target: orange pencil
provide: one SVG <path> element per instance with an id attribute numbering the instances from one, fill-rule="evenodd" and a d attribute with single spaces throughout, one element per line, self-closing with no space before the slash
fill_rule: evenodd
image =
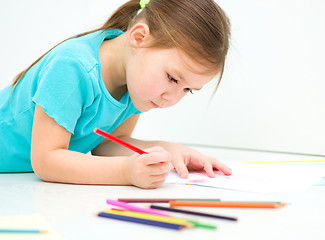
<path id="1" fill-rule="evenodd" d="M 221 207 L 242 208 L 277 208 L 282 207 L 286 204 L 285 203 L 265 202 L 230 202 L 216 201 L 212 202 L 208 201 L 170 201 L 169 203 L 171 207 L 181 206 L 184 207 Z"/>

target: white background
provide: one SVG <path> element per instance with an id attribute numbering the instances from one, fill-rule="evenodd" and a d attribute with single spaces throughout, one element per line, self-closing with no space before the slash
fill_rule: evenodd
<path id="1" fill-rule="evenodd" d="M 168 109 L 156 110 L 143 114 L 134 133 L 135 137 L 147 139 L 161 139 L 186 143 L 300 153 L 325 155 L 324 139 L 325 133 L 325 111 L 324 107 L 325 99 L 324 91 L 325 87 L 324 61 L 325 49 L 325 2 L 320 0 L 291 0 L 283 1 L 249 0 L 245 1 L 233 0 L 219 0 L 219 4 L 226 12 L 232 21 L 232 46 L 229 53 L 225 74 L 217 94 L 210 101 L 211 85 L 192 96 L 185 97 L 177 106 Z M 14 0 L 8 1 L 0 0 L 0 64 L 1 70 L 0 89 L 9 84 L 17 73 L 25 68 L 37 58 L 57 43 L 75 34 L 96 28 L 103 24 L 113 11 L 125 1 L 83 0 L 68 0 L 44 1 L 38 0 L 22 1 Z"/>

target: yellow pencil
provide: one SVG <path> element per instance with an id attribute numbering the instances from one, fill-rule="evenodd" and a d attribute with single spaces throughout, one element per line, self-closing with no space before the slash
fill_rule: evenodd
<path id="1" fill-rule="evenodd" d="M 128 211 L 124 211 L 108 209 L 103 212 L 110 213 L 125 216 L 133 217 L 138 218 L 146 219 L 156 221 L 165 222 L 174 224 L 183 225 L 188 228 L 193 228 L 193 224 L 192 224 L 186 220 L 182 219 L 161 216 L 143 213 Z"/>
<path id="2" fill-rule="evenodd" d="M 249 161 L 246 163 L 310 163 L 325 162 L 325 160 L 280 160 L 278 161 L 273 160 L 269 161 Z"/>

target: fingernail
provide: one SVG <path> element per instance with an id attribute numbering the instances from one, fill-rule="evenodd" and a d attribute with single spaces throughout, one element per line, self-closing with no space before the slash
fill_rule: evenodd
<path id="1" fill-rule="evenodd" d="M 183 174 L 180 174 L 181 179 L 182 178 L 186 178 L 187 177 L 186 173 L 181 173 Z"/>

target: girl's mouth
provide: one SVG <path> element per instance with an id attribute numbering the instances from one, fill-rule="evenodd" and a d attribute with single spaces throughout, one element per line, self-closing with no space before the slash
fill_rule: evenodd
<path id="1" fill-rule="evenodd" d="M 160 108 L 160 106 L 151 101 L 151 105 L 152 104 L 154 108 Z"/>

